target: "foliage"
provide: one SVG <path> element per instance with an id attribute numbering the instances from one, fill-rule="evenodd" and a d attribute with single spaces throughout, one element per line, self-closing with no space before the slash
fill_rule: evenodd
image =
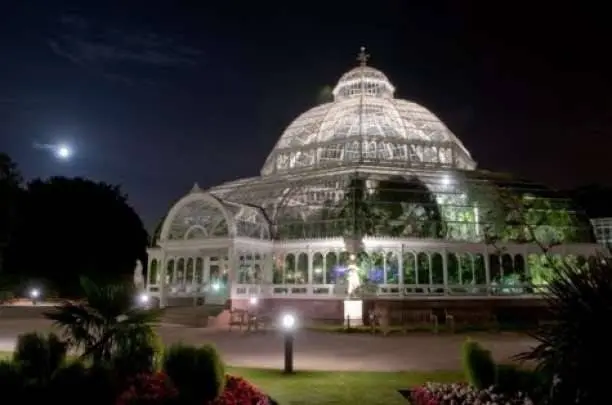
<path id="1" fill-rule="evenodd" d="M 87 405 L 107 405 L 113 403 L 117 395 L 118 389 L 118 385 L 113 373 L 110 369 L 103 367 L 86 367 L 82 362 L 76 361 L 72 361 L 62 367 L 54 374 L 49 387 L 47 400 L 51 402 L 57 401 L 67 405 L 77 405 L 83 403 L 82 393 L 95 393 L 95 395 L 89 395 L 87 399 Z"/>
<path id="2" fill-rule="evenodd" d="M 156 405 L 167 404 L 178 397 L 178 393 L 165 373 L 159 372 L 154 373 L 148 373 L 138 374 L 129 381 L 128 388 L 119 395 L 116 405 Z"/>
<path id="3" fill-rule="evenodd" d="M 464 343 L 462 349 L 462 357 L 463 369 L 466 375 L 468 382 L 477 389 L 485 389 L 495 384 L 496 378 L 496 366 L 490 351 L 486 350 L 480 344 L 468 338 Z"/>
<path id="4" fill-rule="evenodd" d="M 227 375 L 225 378 L 225 387 L 220 396 L 219 396 L 209 404 L 212 405 L 239 405 L 246 404 L 263 405 L 268 404 L 268 396 L 265 394 L 255 386 L 243 378 Z"/>
<path id="5" fill-rule="evenodd" d="M 343 223 L 344 236 L 358 239 L 363 236 L 375 234 L 376 219 L 372 207 L 372 201 L 369 197 L 365 179 L 353 177 L 344 193 L 344 198 L 341 204 L 341 208 L 338 212 L 338 217 Z"/>
<path id="6" fill-rule="evenodd" d="M 98 285 L 86 277 L 81 277 L 81 284 L 85 300 L 78 302 L 66 302 L 55 308 L 55 311 L 45 314 L 47 318 L 51 319 L 63 332 L 68 344 L 75 349 L 82 351 L 82 358 L 90 358 L 94 364 L 109 363 L 114 355 L 119 351 L 124 354 L 128 348 L 141 347 L 143 342 L 151 342 L 155 337 L 153 326 L 159 320 L 160 312 L 154 309 L 146 309 L 134 307 L 134 289 L 128 284 L 114 284 Z"/>
<path id="7" fill-rule="evenodd" d="M 502 393 L 498 391 L 493 387 L 485 389 L 480 389 L 464 384 L 452 384 L 428 383 L 411 391 L 411 403 L 414 405 L 432 405 L 455 404 L 471 405 L 484 404 L 528 405 L 533 405 L 534 403 L 531 398 L 522 392 L 518 392 L 511 395 Z"/>
<path id="8" fill-rule="evenodd" d="M 514 364 L 498 364 L 496 372 L 496 389 L 500 392 L 508 394 L 512 394 L 520 391 L 528 394 L 533 399 L 537 401 L 542 395 L 541 387 L 544 382 L 539 373 L 533 370 L 520 367 Z"/>
<path id="9" fill-rule="evenodd" d="M 12 397 L 16 398 L 24 387 L 24 381 L 19 367 L 15 362 L 4 360 L 0 360 L 0 391 L 2 395 L 8 398 Z"/>
<path id="10" fill-rule="evenodd" d="M 23 179 L 16 163 L 5 153 L 0 153 L 0 273 L 4 272 L 3 260 L 6 247 L 12 242 L 18 225 L 18 209 L 22 201 L 23 193 L 22 185 Z"/>
<path id="11" fill-rule="evenodd" d="M 415 177 L 406 180 L 402 177 L 393 177 L 388 180 L 379 181 L 374 198 L 376 202 L 374 210 L 376 215 L 377 233 L 392 236 L 436 238 L 442 237 L 445 233 L 445 225 L 435 196 L 422 181 Z"/>
<path id="12" fill-rule="evenodd" d="M 609 395 L 607 374 L 600 372 L 612 364 L 612 349 L 610 345 L 612 334 L 601 322 L 612 317 L 612 270 L 609 261 L 602 259 L 590 263 L 587 271 L 568 264 L 558 265 L 554 268 L 555 273 L 543 295 L 556 322 L 552 324 L 543 325 L 532 335 L 538 343 L 533 350 L 518 356 L 522 360 L 534 360 L 537 364 L 537 370 L 544 376 L 547 387 L 553 387 L 550 400 L 552 404 L 579 403 L 605 403 Z"/>
<path id="13" fill-rule="evenodd" d="M 116 282 L 125 277 L 131 277 L 136 260 L 146 261 L 147 233 L 141 220 L 130 205 L 118 186 L 77 178 L 54 177 L 46 180 L 35 180 L 29 183 L 19 200 L 17 215 L 19 222 L 7 248 L 5 262 L 7 271 L 24 279 L 43 278 L 51 282 L 47 289 L 54 289 L 63 297 L 76 297 L 80 291 L 79 276 L 85 274 L 92 279 Z M 70 246 L 70 254 L 60 255 L 56 252 L 66 251 L 66 246 Z M 103 246 L 105 250 L 103 255 L 98 248 Z M 34 247 L 36 254 L 31 254 Z"/>
<path id="14" fill-rule="evenodd" d="M 534 243 L 543 248 L 548 248 L 567 242 L 589 242 L 594 240 L 588 219 L 573 207 L 571 201 L 560 196 L 553 196 L 550 191 L 546 196 L 541 190 L 538 194 L 534 191 L 516 191 L 502 186 L 498 186 L 488 191 L 493 195 L 491 203 L 484 215 L 485 231 L 487 242 L 494 244 L 498 242 Z"/>
<path id="15" fill-rule="evenodd" d="M 163 368 L 179 392 L 180 399 L 188 403 L 204 403 L 214 400 L 224 391 L 225 377 L 224 365 L 216 349 L 211 344 L 200 347 L 195 347 L 178 344 L 169 347 L 164 354 Z"/>
<path id="16" fill-rule="evenodd" d="M 121 340 L 118 344 L 112 356 L 112 366 L 119 375 L 119 378 L 128 378 L 138 374 L 147 373 L 151 373 L 158 369 L 161 364 L 163 349 L 162 343 L 156 335 L 138 334 L 131 339 Z"/>
<path id="17" fill-rule="evenodd" d="M 61 342 L 57 335 L 50 333 L 46 335 L 34 332 L 19 335 L 13 358 L 14 363 L 18 365 L 22 374 L 26 379 L 42 383 L 47 383 L 64 362 L 66 358 L 67 348 L 65 344 Z"/>

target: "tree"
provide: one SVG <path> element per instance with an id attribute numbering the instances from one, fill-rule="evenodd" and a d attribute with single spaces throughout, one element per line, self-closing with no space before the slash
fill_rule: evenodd
<path id="1" fill-rule="evenodd" d="M 18 209 L 23 192 L 22 184 L 23 180 L 22 176 L 15 162 L 6 153 L 0 153 L 0 274 L 3 270 L 3 261 L 5 250 L 13 236 L 18 224 Z"/>
<path id="2" fill-rule="evenodd" d="M 139 348 L 151 347 L 151 343 L 155 337 L 153 327 L 158 321 L 161 313 L 157 310 L 134 307 L 134 288 L 128 284 L 110 284 L 98 285 L 86 277 L 81 277 L 80 282 L 84 299 L 78 303 L 66 302 L 44 315 L 53 322 L 61 329 L 69 346 L 81 352 L 81 357 L 85 359 L 91 359 L 94 364 L 102 364 L 110 362 L 116 354 L 122 355 L 127 352 L 138 353 Z"/>
<path id="3" fill-rule="evenodd" d="M 434 196 L 423 182 L 415 177 L 408 180 L 401 177 L 394 177 L 379 182 L 375 196 L 378 227 L 384 227 L 383 234 L 392 236 L 438 238 L 443 236 L 445 227 L 439 207 Z"/>
<path id="4" fill-rule="evenodd" d="M 29 183 L 20 210 L 21 224 L 7 252 L 7 269 L 24 280 L 43 279 L 52 284 L 43 288 L 53 289 L 62 296 L 73 296 L 80 293 L 79 276 L 85 274 L 95 280 L 117 281 L 131 276 L 137 259 L 146 264 L 147 233 L 139 217 L 128 203 L 127 199 L 118 186 L 77 178 L 54 177 L 47 180 L 35 180 Z"/>
<path id="5" fill-rule="evenodd" d="M 344 236 L 356 239 L 359 239 L 365 236 L 374 234 L 376 221 L 375 214 L 372 209 L 372 201 L 369 196 L 365 179 L 355 176 L 350 181 L 344 194 L 344 198 L 340 205 L 341 207 L 338 212 L 338 219 L 343 222 Z"/>

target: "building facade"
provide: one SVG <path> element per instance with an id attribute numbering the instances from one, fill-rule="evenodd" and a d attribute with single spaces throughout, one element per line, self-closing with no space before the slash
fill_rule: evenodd
<path id="1" fill-rule="evenodd" d="M 601 247 L 594 242 L 589 221 L 563 196 L 545 187 L 507 175 L 480 170 L 465 146 L 432 112 L 415 103 L 396 98 L 394 86 L 382 72 L 367 65 L 367 55 L 362 51 L 359 65 L 343 75 L 333 91 L 333 101 L 316 106 L 299 116 L 288 126 L 266 160 L 259 175 L 203 190 L 197 184 L 170 209 L 155 237 L 155 245 L 150 249 L 146 290 L 164 306 L 186 301 L 239 303 L 253 297 L 269 301 L 298 303 L 310 311 L 335 312 L 335 303 L 344 300 L 349 292 L 376 299 L 410 300 L 523 298 L 535 296 L 545 284 L 550 267 L 543 253 L 580 264 L 596 259 Z M 357 274 L 358 286 L 349 286 L 349 274 Z"/>

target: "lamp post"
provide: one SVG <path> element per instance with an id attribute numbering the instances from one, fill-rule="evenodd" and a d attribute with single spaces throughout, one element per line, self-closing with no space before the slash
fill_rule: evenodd
<path id="1" fill-rule="evenodd" d="M 37 302 L 40 296 L 40 292 L 37 288 L 33 288 L 30 292 L 30 295 L 32 302 L 33 305 L 37 305 Z"/>
<path id="2" fill-rule="evenodd" d="M 283 314 L 281 320 L 281 324 L 284 336 L 284 373 L 288 374 L 293 373 L 293 349 L 294 335 L 296 327 L 296 317 L 292 314 Z"/>
<path id="3" fill-rule="evenodd" d="M 150 299 L 149 300 L 149 295 L 145 293 L 141 293 L 138 297 L 138 301 L 139 305 L 143 307 L 147 307 L 149 303 Z"/>

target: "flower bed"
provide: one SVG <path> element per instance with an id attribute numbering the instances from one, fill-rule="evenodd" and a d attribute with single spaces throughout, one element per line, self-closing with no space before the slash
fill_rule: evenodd
<path id="1" fill-rule="evenodd" d="M 268 405 L 268 398 L 269 397 L 252 384 L 243 378 L 227 375 L 226 378 L 226 384 L 224 392 L 209 405 Z"/>
<path id="2" fill-rule="evenodd" d="M 116 404 L 117 405 L 164 404 L 176 398 L 179 394 L 173 386 L 169 378 L 163 373 L 157 373 L 153 374 L 143 374 L 136 377 L 131 383 L 128 389 L 121 394 Z M 266 405 L 270 402 L 268 396 L 248 381 L 240 377 L 227 375 L 225 388 L 222 394 L 208 405 Z"/>
<path id="3" fill-rule="evenodd" d="M 533 405 L 533 402 L 525 393 L 519 392 L 512 396 L 507 395 L 496 392 L 494 387 L 483 390 L 476 389 L 466 384 L 452 384 L 428 383 L 424 385 L 416 388 L 411 393 L 412 405 L 446 405 L 455 404 L 459 405 L 486 404 L 529 405 Z"/>

